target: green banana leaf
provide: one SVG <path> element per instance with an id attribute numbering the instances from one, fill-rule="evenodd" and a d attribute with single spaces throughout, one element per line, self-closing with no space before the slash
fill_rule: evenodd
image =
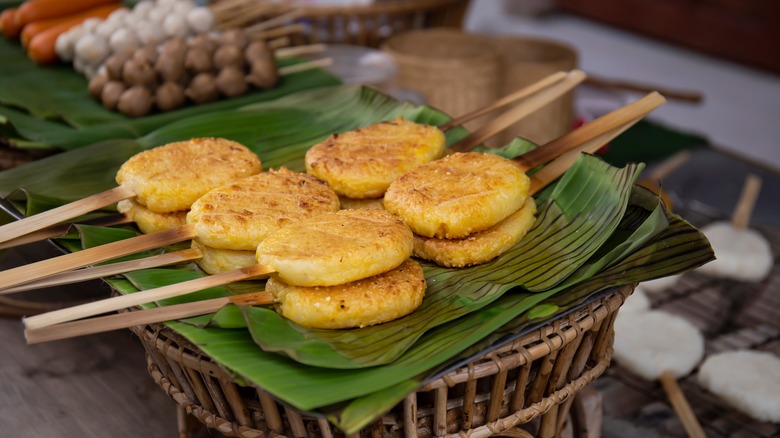
<path id="1" fill-rule="evenodd" d="M 492 349 L 499 342 L 510 342 L 553 318 L 557 318 L 586 302 L 592 297 L 609 293 L 612 288 L 683 272 L 700 266 L 714 259 L 714 254 L 706 238 L 702 233 L 678 216 L 670 214 L 670 225 L 626 258 L 585 281 L 555 294 L 529 309 L 524 294 L 506 294 L 487 307 L 426 334 L 413 349 L 420 348 L 430 337 L 445 338 L 445 332 L 455 336 L 473 329 L 475 320 L 479 323 L 478 330 L 486 326 L 492 329 L 491 334 L 448 360 L 446 365 L 429 370 L 408 380 L 352 400 L 345 404 L 322 408 L 328 415 L 329 420 L 347 433 L 355 432 L 373 421 L 399 402 L 412 390 Z"/>
<path id="2" fill-rule="evenodd" d="M 278 85 L 271 90 L 255 90 L 238 98 L 222 100 L 208 104 L 188 106 L 179 110 L 133 119 L 116 112 L 106 110 L 88 95 L 86 78 L 66 64 L 40 66 L 29 60 L 20 45 L 0 37 L 0 78 L 0 114 L 20 138 L 11 138 L 11 143 L 19 147 L 46 149 L 56 148 L 73 149 L 110 139 L 134 139 L 162 126 L 201 114 L 220 113 L 258 102 L 271 100 L 306 89 L 338 84 L 339 80 L 325 71 L 317 69 L 282 77 Z M 301 62 L 300 58 L 280 61 L 280 66 Z"/>
<path id="3" fill-rule="evenodd" d="M 114 177 L 121 164 L 140 151 L 172 141 L 184 140 L 200 135 L 221 136 L 241 142 L 260 156 L 266 168 L 285 165 L 294 170 L 304 171 L 302 158 L 306 149 L 334 132 L 340 132 L 379 121 L 402 117 L 422 123 L 440 124 L 450 119 L 446 115 L 427 107 L 418 107 L 408 103 L 400 103 L 372 89 L 353 86 L 335 86 L 301 92 L 264 104 L 257 104 L 237 110 L 190 117 L 156 129 L 136 140 L 122 139 L 106 140 L 64 153 L 52 156 L 0 173 L 0 196 L 5 197 L 21 187 L 31 193 L 72 201 L 114 187 Z M 447 131 L 447 140 L 450 145 L 467 134 L 461 127 Z"/>

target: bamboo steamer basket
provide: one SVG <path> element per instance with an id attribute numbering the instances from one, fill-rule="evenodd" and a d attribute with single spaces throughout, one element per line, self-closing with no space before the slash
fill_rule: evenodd
<path id="1" fill-rule="evenodd" d="M 341 43 L 377 47 L 385 40 L 395 34 L 411 30 L 438 27 L 460 28 L 470 0 L 384 0 L 361 6 L 301 6 L 301 14 L 311 26 L 306 34 L 309 42 Z"/>
<path id="2" fill-rule="evenodd" d="M 577 53 L 573 48 L 551 40 L 511 36 L 503 37 L 464 33 L 445 29 L 434 29 L 410 32 L 390 38 L 382 47 L 398 63 L 397 87 L 415 91 L 422 95 L 428 104 L 449 114 L 458 115 L 469 112 L 558 71 L 569 71 L 577 66 Z M 499 146 L 507 143 L 519 135 L 541 145 L 569 131 L 573 120 L 573 94 L 571 92 L 508 128 L 502 134 L 487 142 L 492 146 Z M 492 113 L 465 126 L 472 130 L 481 126 L 498 113 Z"/>
<path id="3" fill-rule="evenodd" d="M 412 90 L 420 94 L 428 105 L 436 108 L 448 114 L 459 115 L 487 105 L 498 99 L 501 89 L 498 79 L 501 73 L 501 59 L 488 39 L 473 35 L 456 31 L 440 29 L 429 30 L 409 32 L 391 37 L 382 47 L 396 62 L 398 70 L 394 85 L 401 89 Z M 493 114 L 489 114 L 464 125 L 471 130 L 485 124 Z"/>
<path id="4" fill-rule="evenodd" d="M 603 373 L 611 362 L 614 333 L 613 324 L 619 308 L 634 289 L 632 285 L 601 292 L 574 310 L 542 325 L 527 330 L 515 339 L 493 347 L 440 376 L 431 379 L 374 423 L 353 436 L 372 437 L 445 437 L 528 436 L 527 428 L 537 437 L 559 437 L 576 393 Z M 145 346 L 149 375 L 179 406 L 180 437 L 190 436 L 192 431 L 188 424 L 192 418 L 226 436 L 245 437 L 285 436 L 296 437 L 322 437 L 345 436 L 322 416 L 301 411 L 278 401 L 261 388 L 240 385 L 214 361 L 196 347 L 169 329 L 156 324 L 131 328 Z"/>
<path id="5" fill-rule="evenodd" d="M 514 36 L 487 37 L 500 55 L 502 67 L 499 80 L 501 95 L 505 95 L 531 84 L 555 72 L 572 70 L 578 66 L 578 55 L 574 48 L 554 40 Z M 499 138 L 499 144 L 506 144 L 516 136 L 521 136 L 539 144 L 544 144 L 566 133 L 572 128 L 574 116 L 573 92 L 570 92 L 507 129 Z"/>

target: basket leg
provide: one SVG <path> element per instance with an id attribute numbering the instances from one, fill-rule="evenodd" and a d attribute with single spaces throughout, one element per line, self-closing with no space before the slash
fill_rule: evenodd
<path id="1" fill-rule="evenodd" d="M 193 436 L 197 430 L 198 430 L 202 427 L 197 419 L 187 413 L 185 407 L 181 405 L 177 405 L 177 420 L 178 438 L 189 438 Z"/>

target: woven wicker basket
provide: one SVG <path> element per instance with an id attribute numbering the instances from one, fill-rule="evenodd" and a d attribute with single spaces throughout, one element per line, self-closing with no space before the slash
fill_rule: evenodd
<path id="1" fill-rule="evenodd" d="M 501 37 L 466 33 L 445 29 L 434 29 L 410 32 L 390 38 L 382 47 L 398 63 L 398 72 L 395 84 L 399 88 L 412 90 L 422 95 L 426 103 L 449 114 L 458 115 L 474 110 L 558 71 L 567 71 L 576 67 L 578 58 L 576 50 L 564 44 L 552 40 L 513 36 Z M 487 143 L 494 146 L 504 145 L 518 135 L 538 143 L 543 144 L 571 130 L 573 115 L 573 93 L 567 94 L 510 127 L 504 133 Z M 465 126 L 472 130 L 483 125 L 494 115 L 489 115 Z"/>
<path id="2" fill-rule="evenodd" d="M 542 437 L 559 436 L 575 394 L 605 371 L 612 357 L 613 325 L 618 309 L 634 289 L 630 285 L 605 294 L 570 313 L 503 345 L 499 346 L 438 378 L 429 381 L 378 421 L 354 436 L 388 437 L 457 436 L 480 437 L 508 433 L 518 435 L 517 427 L 535 420 L 533 433 Z M 341 432 L 332 427 L 325 419 L 279 403 L 261 388 L 238 386 L 225 371 L 197 348 L 170 330 L 157 325 L 134 327 L 146 350 L 149 373 L 156 383 L 180 405 L 180 411 L 189 414 L 208 427 L 228 436 L 257 437 L 284 435 L 293 437 L 342 436 Z"/>
<path id="3" fill-rule="evenodd" d="M 489 104 L 497 100 L 501 91 L 501 67 L 500 56 L 487 39 L 475 35 L 440 29 L 409 32 L 391 38 L 382 47 L 396 62 L 399 69 L 394 83 L 398 88 L 412 90 L 422 95 L 426 103 L 448 114 L 460 115 Z M 472 130 L 485 124 L 493 116 L 489 114 L 466 124 L 466 128 Z"/>
<path id="4" fill-rule="evenodd" d="M 222 11 L 217 13 L 218 26 L 227 27 L 250 27 L 272 17 L 287 13 L 293 8 L 300 14 L 296 22 L 300 30 L 291 35 L 293 44 L 327 43 L 334 44 L 350 44 L 371 47 L 377 47 L 390 36 L 412 30 L 440 27 L 461 28 L 470 0 L 374 0 L 371 4 L 342 6 L 330 5 L 318 5 L 314 3 L 271 0 L 212 0 L 211 4 Z"/>

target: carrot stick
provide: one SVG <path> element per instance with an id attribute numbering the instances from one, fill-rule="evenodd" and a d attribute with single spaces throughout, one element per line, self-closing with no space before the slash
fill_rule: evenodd
<path id="1" fill-rule="evenodd" d="M 23 47 L 27 47 L 32 38 L 38 34 L 46 30 L 72 20 L 72 15 L 65 16 L 42 20 L 33 22 L 26 25 L 23 28 L 20 35 L 20 40 Z"/>
<path id="2" fill-rule="evenodd" d="M 22 27 L 33 22 L 75 14 L 101 6 L 109 4 L 119 5 L 116 0 L 70 0 L 66 1 L 58 0 L 36 0 L 25 2 L 19 7 L 15 17 L 17 25 Z"/>
<path id="3" fill-rule="evenodd" d="M 97 18 L 104 19 L 114 11 L 122 7 L 121 4 L 115 3 L 102 6 L 71 15 L 69 20 L 47 29 L 32 37 L 27 48 L 28 56 L 34 61 L 40 64 L 47 64 L 54 63 L 58 60 L 55 49 L 55 44 L 58 36 L 89 18 Z"/>
<path id="4" fill-rule="evenodd" d="M 17 25 L 15 21 L 15 17 L 17 8 L 9 8 L 4 10 L 0 16 L 0 30 L 5 37 L 11 39 L 19 37 L 21 26 Z"/>

